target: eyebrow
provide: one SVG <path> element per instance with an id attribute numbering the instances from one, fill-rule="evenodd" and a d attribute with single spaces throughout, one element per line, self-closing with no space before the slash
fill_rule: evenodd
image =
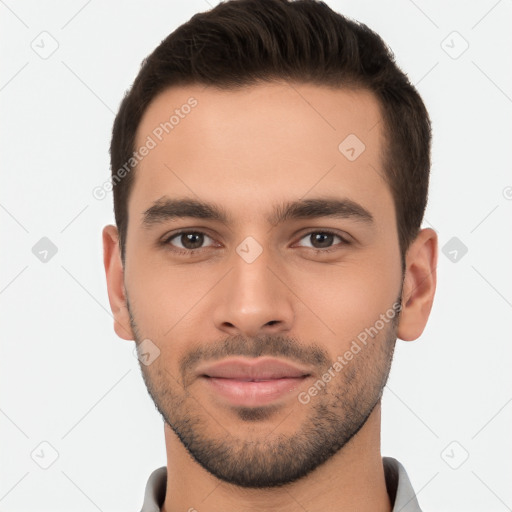
<path id="1" fill-rule="evenodd" d="M 266 218 L 270 224 L 276 225 L 291 219 L 310 219 L 328 217 L 345 219 L 349 218 L 369 224 L 373 223 L 374 219 L 371 213 L 361 205 L 349 199 L 315 198 L 311 199 L 302 199 L 291 201 L 275 206 L 271 215 Z M 142 227 L 147 228 L 172 220 L 189 217 L 200 219 L 214 220 L 228 225 L 231 219 L 225 209 L 213 203 L 192 199 L 174 199 L 163 197 L 156 201 L 153 205 L 143 212 Z"/>

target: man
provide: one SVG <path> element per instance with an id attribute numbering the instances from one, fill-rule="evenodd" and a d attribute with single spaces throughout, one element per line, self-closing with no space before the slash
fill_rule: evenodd
<path id="1" fill-rule="evenodd" d="M 122 338 L 136 341 L 142 373 L 149 392 L 165 423 L 167 466 L 154 471 L 147 484 L 142 512 L 271 510 L 288 511 L 419 511 L 419 506 L 404 468 L 394 459 L 380 457 L 380 400 L 389 372 L 396 339 L 413 340 L 421 335 L 430 313 L 436 285 L 437 237 L 433 230 L 420 228 L 427 199 L 431 135 L 428 114 L 417 92 L 397 66 L 382 40 L 365 26 L 343 18 L 321 3 L 306 0 L 233 0 L 195 16 L 176 30 L 146 59 L 115 120 L 111 145 L 112 177 L 116 225 L 103 228 L 104 260 L 115 331 Z"/>

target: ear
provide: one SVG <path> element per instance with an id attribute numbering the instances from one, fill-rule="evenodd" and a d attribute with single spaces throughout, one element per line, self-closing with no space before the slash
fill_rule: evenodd
<path id="1" fill-rule="evenodd" d="M 134 338 L 130 325 L 128 309 L 127 309 L 124 285 L 124 271 L 120 255 L 118 230 L 114 225 L 108 225 L 104 227 L 102 235 L 103 239 L 103 248 L 104 264 L 106 275 L 108 294 L 110 306 L 114 317 L 114 330 L 119 337 L 126 340 L 133 340 Z"/>
<path id="2" fill-rule="evenodd" d="M 416 239 L 411 244 L 406 254 L 406 265 L 404 282 L 402 294 L 402 308 L 398 328 L 397 336 L 404 341 L 411 341 L 417 339 L 422 333 L 426 324 L 432 307 L 436 286 L 436 276 L 438 241 L 436 232 L 429 228 L 421 229 Z"/>

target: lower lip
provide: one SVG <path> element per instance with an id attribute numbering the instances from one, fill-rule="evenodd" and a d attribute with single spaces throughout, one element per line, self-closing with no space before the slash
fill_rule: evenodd
<path id="1" fill-rule="evenodd" d="M 244 406 L 248 407 L 268 404 L 293 392 L 308 376 L 297 378 L 283 378 L 264 381 L 245 381 L 225 378 L 203 377 L 202 379 L 207 385 L 211 387 L 216 394 L 225 398 L 234 405 Z"/>

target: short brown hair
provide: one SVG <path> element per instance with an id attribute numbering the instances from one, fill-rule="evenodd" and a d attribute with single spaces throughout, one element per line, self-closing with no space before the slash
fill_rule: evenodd
<path id="1" fill-rule="evenodd" d="M 402 261 L 406 250 L 419 231 L 427 201 L 430 166 L 431 124 L 426 108 L 416 89 L 395 63 L 394 55 L 379 36 L 365 25 L 349 19 L 331 10 L 325 3 L 314 0 L 229 0 L 204 13 L 198 13 L 168 36 L 142 63 L 140 71 L 129 91 L 125 94 L 114 122 L 110 149 L 112 177 L 129 162 L 135 150 L 135 137 L 141 118 L 151 101 L 166 88 L 179 85 L 202 84 L 228 90 L 259 83 L 283 80 L 340 88 L 356 88 L 369 90 L 376 96 L 381 107 L 386 144 L 382 157 L 387 182 L 393 195 Z M 133 170 L 113 185 L 115 219 L 119 231 L 121 256 L 124 263 L 128 216 L 127 206 L 134 177 Z"/>

